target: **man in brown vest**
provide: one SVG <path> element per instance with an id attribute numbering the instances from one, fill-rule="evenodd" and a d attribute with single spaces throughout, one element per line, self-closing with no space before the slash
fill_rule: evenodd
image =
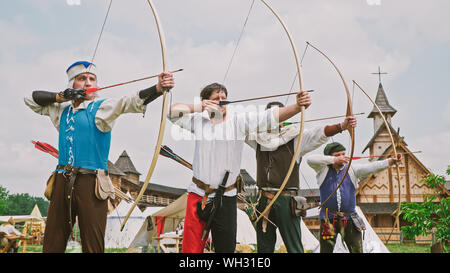
<path id="1" fill-rule="evenodd" d="M 258 252 L 263 253 L 273 253 L 275 248 L 276 238 L 276 230 L 278 227 L 288 253 L 303 253 L 304 251 L 301 241 L 301 230 L 300 221 L 301 217 L 292 215 L 290 204 L 291 198 L 298 195 L 299 185 L 299 166 L 303 155 L 316 149 L 327 142 L 329 137 L 348 129 L 356 126 L 356 119 L 352 116 L 345 118 L 344 122 L 333 125 L 323 126 L 318 126 L 312 129 L 304 130 L 299 156 L 296 161 L 293 171 L 284 189 L 267 214 L 269 221 L 265 218 L 258 222 L 256 227 L 257 233 L 257 238 Z M 291 125 L 287 127 L 280 127 L 279 131 L 259 132 L 246 139 L 246 143 L 256 150 L 257 170 L 257 185 L 261 194 L 259 200 L 256 210 L 262 212 L 273 198 L 279 189 L 288 171 L 290 163 L 292 159 L 298 139 L 299 125 Z M 283 107 L 283 104 L 279 102 L 272 102 L 267 105 L 266 110 L 274 106 Z"/>

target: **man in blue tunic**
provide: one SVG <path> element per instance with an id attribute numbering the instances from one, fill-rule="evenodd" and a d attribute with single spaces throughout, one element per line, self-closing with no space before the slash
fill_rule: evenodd
<path id="1" fill-rule="evenodd" d="M 96 93 L 86 94 L 86 89 L 97 88 L 97 78 L 95 65 L 89 62 L 82 61 L 72 64 L 66 71 L 69 83 L 67 90 L 57 93 L 42 91 L 34 91 L 31 97 L 25 97 L 25 104 L 38 114 L 49 116 L 53 124 L 59 132 L 59 160 L 52 189 L 44 238 L 43 252 L 64 252 L 77 215 L 83 252 L 104 252 L 104 239 L 108 209 L 107 196 L 98 193 L 103 190 L 97 186 L 102 183 L 96 181 L 108 181 L 107 166 L 111 137 L 111 131 L 117 118 L 123 113 L 143 113 L 147 104 L 156 99 L 163 93 L 163 89 L 170 89 L 175 85 L 171 73 L 161 73 L 158 78 L 158 84 L 129 96 L 124 96 L 120 98 L 96 99 Z"/>
<path id="2" fill-rule="evenodd" d="M 352 164 L 350 169 L 343 182 L 336 193 L 324 204 L 320 212 L 320 253 L 332 253 L 334 249 L 337 233 L 341 234 L 342 239 L 346 244 L 351 253 L 362 253 L 362 231 L 359 226 L 360 220 L 357 216 L 355 208 L 356 206 L 356 197 L 355 193 L 358 186 L 358 178 L 364 177 L 381 171 L 401 161 L 401 154 L 397 154 L 397 158 L 394 158 L 362 164 Z M 336 141 L 327 145 L 324 150 L 324 155 L 313 155 L 308 158 L 307 162 L 317 173 L 317 181 L 319 186 L 321 203 L 334 191 L 344 174 L 349 158 L 345 152 L 345 147 Z"/>

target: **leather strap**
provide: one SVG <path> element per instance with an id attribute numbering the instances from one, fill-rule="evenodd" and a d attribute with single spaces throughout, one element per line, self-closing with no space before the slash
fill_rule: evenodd
<path id="1" fill-rule="evenodd" d="M 73 167 L 72 165 L 68 164 L 66 165 L 57 165 L 57 169 L 62 169 L 66 171 L 67 172 L 62 174 L 69 182 L 68 187 L 69 191 L 67 195 L 67 199 L 69 210 L 69 224 L 71 228 L 71 234 L 73 240 L 74 238 L 73 232 L 72 230 L 73 226 L 72 219 L 72 204 L 74 184 L 77 176 L 79 174 L 91 174 L 95 175 L 97 174 L 97 170 L 93 170 L 77 167 Z"/>

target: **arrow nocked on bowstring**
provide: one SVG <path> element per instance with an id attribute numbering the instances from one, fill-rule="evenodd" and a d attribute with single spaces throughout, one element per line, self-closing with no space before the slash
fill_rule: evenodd
<path id="1" fill-rule="evenodd" d="M 221 101 L 219 102 L 219 106 L 222 106 L 234 103 L 244 102 L 248 101 L 259 100 L 270 98 L 285 96 L 293 95 L 297 95 L 297 93 L 294 93 L 290 92 L 292 93 L 281 94 L 268 96 L 260 97 L 253 98 L 240 100 L 232 101 Z M 306 90 L 303 92 L 308 92 L 310 93 L 315 91 L 313 90 Z"/>

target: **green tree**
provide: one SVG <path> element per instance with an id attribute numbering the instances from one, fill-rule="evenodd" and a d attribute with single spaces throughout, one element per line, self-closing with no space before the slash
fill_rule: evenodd
<path id="1" fill-rule="evenodd" d="M 412 203 L 405 202 L 401 204 L 401 211 L 403 214 L 403 218 L 413 225 L 402 227 L 402 232 L 407 236 L 413 238 L 418 235 L 426 235 L 428 232 L 435 231 L 435 235 L 437 239 L 443 246 L 444 252 L 448 253 L 449 251 L 448 243 L 450 240 L 450 217 L 448 212 L 450 204 L 450 197 L 444 197 L 439 201 L 437 196 L 445 196 L 441 187 L 446 183 L 445 177 L 440 175 L 431 174 L 420 181 L 426 183 L 427 187 L 434 190 L 436 194 L 424 196 L 424 202 L 422 203 L 410 202 Z M 450 174 L 450 164 L 447 170 L 447 174 Z"/>
<path id="2" fill-rule="evenodd" d="M 9 195 L 7 200 L 8 208 L 8 215 L 27 215 L 31 212 L 35 205 L 37 204 L 42 215 L 45 217 L 47 213 L 49 202 L 42 198 L 30 196 L 28 193 L 23 193 L 19 194 L 13 194 Z"/>
<path id="3" fill-rule="evenodd" d="M 8 197 L 9 191 L 8 193 L 7 189 L 1 186 L 0 187 L 0 215 L 7 215 L 8 205 L 7 199 Z"/>

